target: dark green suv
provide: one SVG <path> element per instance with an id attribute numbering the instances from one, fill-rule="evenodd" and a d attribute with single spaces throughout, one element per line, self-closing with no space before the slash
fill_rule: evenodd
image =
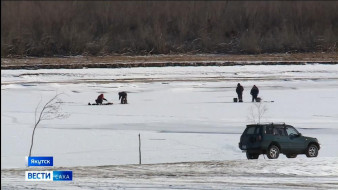
<path id="1" fill-rule="evenodd" d="M 268 159 L 277 159 L 280 153 L 284 154 L 289 158 L 295 158 L 299 154 L 306 154 L 307 157 L 317 157 L 320 146 L 318 140 L 315 138 L 302 136 L 292 125 L 269 123 L 267 124 L 251 124 L 247 126 L 240 139 L 239 146 L 240 149 L 246 152 L 247 159 L 258 159 L 260 154 L 267 154 Z"/>

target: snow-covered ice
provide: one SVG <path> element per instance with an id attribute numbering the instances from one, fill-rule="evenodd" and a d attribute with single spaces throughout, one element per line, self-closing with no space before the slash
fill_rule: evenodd
<path id="1" fill-rule="evenodd" d="M 338 172 L 337 167 L 331 167 L 338 165 L 338 160 L 329 158 L 319 158 L 311 160 L 303 159 L 281 160 L 235 160 L 223 161 L 191 162 L 164 164 L 138 165 L 129 165 L 90 167 L 73 167 L 74 178 L 73 182 L 24 182 L 24 169 L 15 169 L 2 171 L 2 189 L 24 188 L 29 189 L 37 189 L 41 188 L 46 189 L 204 189 L 217 189 L 221 190 L 228 189 L 249 189 L 253 190 L 260 189 L 320 189 L 325 190 L 338 188 L 337 180 Z M 65 170 L 65 168 L 55 168 L 58 170 Z"/>
<path id="2" fill-rule="evenodd" d="M 310 64 L 312 65 L 238 66 L 125 68 L 117 69 L 1 70 L 1 163 L 3 188 L 23 187 L 58 188 L 94 188 L 131 189 L 209 189 L 240 188 L 245 189 L 296 188 L 331 189 L 338 188 L 338 137 L 338 65 Z M 268 109 L 261 121 L 266 122 L 285 122 L 294 126 L 304 135 L 318 138 L 321 145 L 318 158 L 311 158 L 301 155 L 294 159 L 288 159 L 282 154 L 278 160 L 267 160 L 261 155 L 257 161 L 247 161 L 245 155 L 238 147 L 239 138 L 246 125 L 252 122 L 248 117 L 250 109 L 253 105 L 249 92 L 254 83 L 260 90 L 260 96 Z M 43 121 L 36 131 L 33 152 L 35 156 L 53 156 L 55 168 L 63 167 L 74 170 L 74 181 L 70 183 L 32 183 L 24 181 L 25 158 L 28 154 L 34 121 L 34 111 L 40 100 L 45 102 L 57 93 L 63 93 L 63 111 L 70 114 L 68 119 Z M 106 98 L 115 104 L 110 106 L 87 106 L 88 102 L 92 103 L 100 93 L 104 93 Z M 235 88 L 239 81 L 244 87 L 244 103 L 233 103 L 233 98 L 236 97 Z M 118 91 L 128 91 L 128 105 L 123 105 L 118 102 Z M 138 163 L 138 133 L 142 137 L 142 165 L 132 165 Z"/>

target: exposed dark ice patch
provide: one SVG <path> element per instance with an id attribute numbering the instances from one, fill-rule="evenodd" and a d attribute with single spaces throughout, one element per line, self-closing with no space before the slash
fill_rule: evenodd
<path id="1" fill-rule="evenodd" d="M 34 84 L 24 84 L 26 83 L 20 85 L 25 86 L 29 86 L 27 87 L 32 86 L 38 86 Z"/>

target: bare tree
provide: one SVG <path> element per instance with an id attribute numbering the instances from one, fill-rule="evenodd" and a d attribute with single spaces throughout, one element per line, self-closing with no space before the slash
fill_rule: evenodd
<path id="1" fill-rule="evenodd" d="M 248 118 L 249 121 L 255 123 L 260 123 L 261 121 L 261 120 L 268 109 L 266 105 L 264 103 L 260 102 L 256 102 L 255 104 L 254 102 L 254 105 L 250 107 Z"/>
<path id="2" fill-rule="evenodd" d="M 62 102 L 60 98 L 58 97 L 63 93 L 58 93 L 60 94 L 57 94 L 46 103 L 42 108 L 38 116 L 39 117 L 37 117 L 39 106 L 41 102 L 41 99 L 35 110 L 35 123 L 33 131 L 31 140 L 31 144 L 29 154 L 29 158 L 31 155 L 31 153 L 34 141 L 34 137 L 35 131 L 40 122 L 44 121 L 44 120 L 63 119 L 69 117 L 69 114 L 63 113 L 61 111 L 61 106 Z"/>

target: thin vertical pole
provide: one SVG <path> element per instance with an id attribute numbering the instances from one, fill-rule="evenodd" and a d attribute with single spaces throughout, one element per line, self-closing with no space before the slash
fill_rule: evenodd
<path id="1" fill-rule="evenodd" d="M 139 137 L 139 164 L 141 164 L 141 141 L 140 134 L 138 135 Z"/>

